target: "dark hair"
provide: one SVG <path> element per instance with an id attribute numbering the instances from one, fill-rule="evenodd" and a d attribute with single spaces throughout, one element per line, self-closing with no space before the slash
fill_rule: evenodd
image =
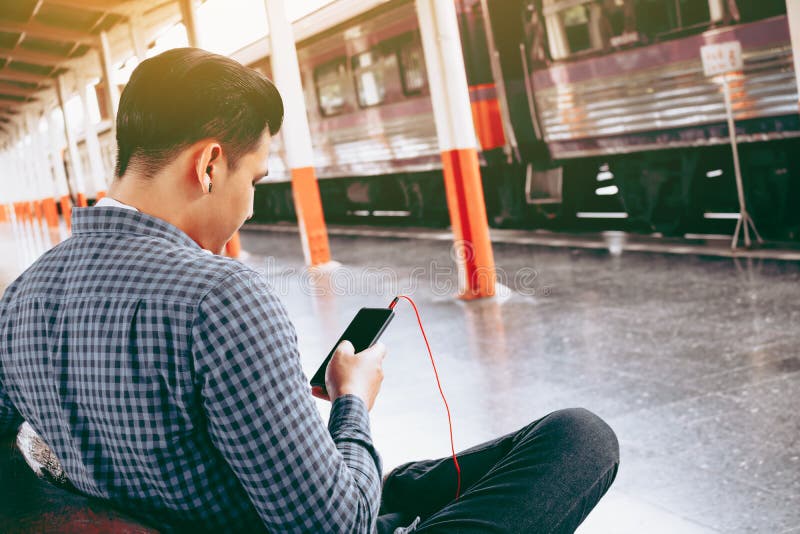
<path id="1" fill-rule="evenodd" d="M 117 118 L 116 136 L 118 149 L 115 176 L 121 177 L 129 167 L 135 167 L 147 176 L 151 176 L 172 160 L 182 150 L 201 139 L 213 138 L 219 141 L 227 155 L 230 167 L 235 167 L 241 156 L 255 149 L 266 128 L 272 136 L 280 129 L 284 111 L 282 99 L 277 89 L 269 79 L 229 58 L 194 48 L 180 48 L 170 50 L 142 62 L 133 72 L 121 96 Z"/>

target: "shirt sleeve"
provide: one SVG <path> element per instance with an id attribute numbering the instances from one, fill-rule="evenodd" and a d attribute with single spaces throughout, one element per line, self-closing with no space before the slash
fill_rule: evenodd
<path id="1" fill-rule="evenodd" d="M 11 401 L 3 385 L 2 372 L 3 361 L 0 361 L 0 436 L 4 436 L 8 434 L 15 433 L 23 422 L 23 419 Z M 6 316 L 5 318 L 6 302 L 6 297 L 0 300 L 0 333 L 5 328 Z M 8 348 L 3 334 L 0 340 L 0 358 L 4 358 L 8 356 Z"/>
<path id="2" fill-rule="evenodd" d="M 4 436 L 8 434 L 15 433 L 23 422 L 23 419 L 11 402 L 3 387 L 2 381 L 0 381 L 0 436 Z"/>
<path id="3" fill-rule="evenodd" d="M 273 532 L 329 532 L 356 533 L 373 531 L 380 502 L 380 459 L 371 441 L 367 409 L 363 401 L 355 396 L 344 396 L 333 402 L 327 430 L 314 402 L 300 365 L 296 334 L 283 306 L 258 273 L 246 270 L 229 277 L 205 296 L 200 306 L 193 333 L 196 373 L 211 439 L 238 478 L 264 523 Z"/>

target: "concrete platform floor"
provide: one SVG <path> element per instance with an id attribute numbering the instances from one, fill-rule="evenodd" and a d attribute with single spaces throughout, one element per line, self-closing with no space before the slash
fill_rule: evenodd
<path id="1" fill-rule="evenodd" d="M 447 241 L 391 237 L 337 236 L 331 238 L 333 255 L 343 266 L 331 272 L 306 271 L 297 234 L 246 230 L 241 234 L 247 262 L 265 273 L 285 302 L 298 331 L 304 367 L 311 374 L 360 306 L 385 306 L 397 291 L 412 295 L 419 306 L 454 418 L 456 446 L 459 450 L 504 433 L 561 407 L 584 406 L 604 417 L 616 431 L 621 441 L 622 462 L 616 484 L 579 530 L 579 534 L 744 533 L 800 533 L 800 328 L 800 263 L 749 258 L 727 258 L 551 247 L 503 242 L 494 246 L 500 280 L 511 290 L 502 298 L 466 303 L 454 298 L 456 276 Z M 405 461 L 448 455 L 449 445 L 446 417 L 413 312 L 407 303 L 399 303 L 398 314 L 382 340 L 389 348 L 382 391 L 372 413 L 373 434 L 387 470 Z M 15 273 L 19 252 L 8 230 L 0 227 L 0 291 Z"/>
<path id="2" fill-rule="evenodd" d="M 242 246 L 252 254 L 246 262 L 265 272 L 284 299 L 298 330 L 305 369 L 311 374 L 360 306 L 385 306 L 397 291 L 413 295 L 419 305 L 453 415 L 457 448 L 464 448 L 514 429 L 553 410 L 570 406 L 585 406 L 607 419 L 620 438 L 622 462 L 615 486 L 579 530 L 579 534 L 800 532 L 800 328 L 800 263 L 781 261 L 700 257 L 555 248 L 513 244 L 494 245 L 500 279 L 512 290 L 507 298 L 466 303 L 453 298 L 456 277 L 446 241 L 336 235 L 331 240 L 333 255 L 344 267 L 326 275 L 306 273 L 296 233 L 244 231 Z M 447 455 L 449 447 L 446 418 L 412 309 L 401 302 L 397 316 L 382 339 L 389 348 L 382 391 L 372 413 L 373 435 L 388 469 L 408 460 Z"/>

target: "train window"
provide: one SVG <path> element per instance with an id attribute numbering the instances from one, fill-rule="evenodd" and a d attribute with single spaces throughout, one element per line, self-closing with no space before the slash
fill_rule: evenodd
<path id="1" fill-rule="evenodd" d="M 786 0 L 761 0 L 757 1 L 749 0 L 739 0 L 735 4 L 732 0 L 728 0 L 729 11 L 738 10 L 738 16 L 734 13 L 734 18 L 738 19 L 742 22 L 749 22 L 774 16 L 786 14 Z"/>
<path id="2" fill-rule="evenodd" d="M 609 43 L 613 46 L 619 46 L 634 43 L 640 40 L 636 31 L 635 14 L 633 0 L 605 0 L 603 4 L 602 24 L 604 33 Z"/>
<path id="3" fill-rule="evenodd" d="M 565 9 L 559 13 L 565 31 L 570 53 L 591 49 L 592 47 L 589 24 L 590 21 L 588 5 L 579 5 Z"/>
<path id="4" fill-rule="evenodd" d="M 688 0 L 636 0 L 636 15 L 640 31 L 646 35 L 654 37 L 680 30 L 706 25 L 711 21 L 708 1 Z"/>
<path id="5" fill-rule="evenodd" d="M 423 91 L 427 84 L 427 77 L 423 51 L 419 42 L 414 41 L 401 46 L 398 51 L 398 55 L 401 69 L 401 75 L 403 90 L 406 95 L 417 94 Z"/>
<path id="6" fill-rule="evenodd" d="M 353 56 L 351 60 L 356 83 L 356 88 L 359 105 L 363 107 L 367 107 L 377 105 L 384 101 L 386 94 L 386 88 L 384 82 L 384 56 L 377 51 L 373 50 Z"/>
<path id="7" fill-rule="evenodd" d="M 344 57 L 317 67 L 314 71 L 314 78 L 317 91 L 320 109 L 324 116 L 329 116 L 337 114 L 343 111 L 346 105 L 346 65 Z"/>
<path id="8" fill-rule="evenodd" d="M 544 15 L 547 39 L 551 57 L 558 60 L 580 52 L 602 49 L 603 45 L 601 20 L 603 15 L 602 4 L 592 0 L 544 0 L 542 11 Z"/>

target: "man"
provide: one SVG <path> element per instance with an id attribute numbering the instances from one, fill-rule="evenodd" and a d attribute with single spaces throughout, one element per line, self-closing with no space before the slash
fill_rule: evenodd
<path id="1" fill-rule="evenodd" d="M 355 355 L 350 344 L 343 342 L 327 369 L 325 397 L 333 402 L 327 428 L 320 418 L 299 363 L 296 334 L 283 307 L 259 274 L 238 262 L 215 255 L 252 212 L 253 185 L 265 175 L 270 141 L 281 125 L 283 109 L 279 93 L 267 79 L 229 59 L 198 49 L 175 49 L 143 62 L 134 72 L 121 98 L 117 122 L 118 157 L 115 183 L 96 207 L 74 210 L 73 236 L 44 255 L 9 287 L 0 303 L 0 433 L 14 432 L 24 419 L 52 448 L 72 486 L 86 494 L 107 500 L 165 530 L 308 532 L 389 532 L 413 524 L 417 531 L 470 532 L 477 531 L 565 532 L 574 530 L 606 490 L 615 476 L 619 453 L 613 432 L 597 417 L 583 410 L 558 411 L 512 434 L 462 453 L 463 495 L 453 503 L 455 472 L 449 459 L 408 464 L 394 471 L 384 485 L 382 503 L 381 463 L 370 436 L 368 415 L 380 387 L 385 349 L 381 344 Z"/>

